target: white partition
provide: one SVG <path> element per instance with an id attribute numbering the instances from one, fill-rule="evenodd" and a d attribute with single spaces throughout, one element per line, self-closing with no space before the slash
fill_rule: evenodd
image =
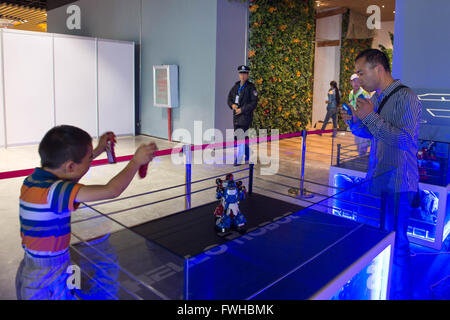
<path id="1" fill-rule="evenodd" d="M 5 124 L 5 120 L 4 113 L 5 112 L 4 105 L 4 83 L 3 79 L 4 75 L 3 70 L 3 40 L 4 39 L 0 38 L 0 147 L 2 147 L 6 146 Z"/>
<path id="2" fill-rule="evenodd" d="M 135 101 L 134 90 L 135 86 L 134 79 L 134 43 L 128 43 L 102 40 L 98 40 L 98 122 L 100 134 L 113 130 L 118 135 L 134 135 L 135 129 Z"/>
<path id="3" fill-rule="evenodd" d="M 118 135 L 134 135 L 135 107 L 134 43 L 47 33 L 0 29 L 0 146 L 7 146 L 39 143 L 45 133 L 55 125 L 68 124 L 77 126 L 85 130 L 94 137 L 106 131 L 113 131 Z"/>
<path id="4" fill-rule="evenodd" d="M 3 30 L 3 49 L 5 101 L 6 133 L 8 145 L 12 145 L 32 143 L 38 143 L 46 132 L 52 127 L 54 122 L 53 105 L 53 70 L 52 47 L 52 36 L 42 33 L 22 32 Z"/>
<path id="5" fill-rule="evenodd" d="M 55 35 L 54 40 L 55 86 L 55 117 L 56 125 L 64 124 L 77 126 L 88 132 L 91 136 L 96 137 L 98 132 L 97 125 L 97 90 L 96 86 L 97 82 L 96 77 L 96 39 L 63 36 Z"/>

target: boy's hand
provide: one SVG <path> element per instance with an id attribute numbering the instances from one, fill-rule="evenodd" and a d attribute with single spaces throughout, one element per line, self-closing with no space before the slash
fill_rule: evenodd
<path id="1" fill-rule="evenodd" d="M 112 143 L 117 143 L 115 134 L 114 133 L 110 131 L 103 134 L 99 139 L 98 145 L 97 146 L 94 152 L 94 158 L 99 155 L 106 150 L 108 140 L 110 140 L 114 142 Z"/>
<path id="2" fill-rule="evenodd" d="M 133 159 L 139 166 L 144 165 L 152 161 L 154 157 L 154 154 L 158 149 L 155 143 L 153 142 L 152 142 L 148 144 L 142 144 L 137 150 L 133 158 Z"/>

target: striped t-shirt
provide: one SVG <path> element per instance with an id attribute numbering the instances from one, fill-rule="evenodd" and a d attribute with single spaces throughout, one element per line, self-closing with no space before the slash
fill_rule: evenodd
<path id="1" fill-rule="evenodd" d="M 77 193 L 82 185 L 71 181 L 62 180 L 53 174 L 40 168 L 36 168 L 34 172 L 25 179 L 21 189 L 20 202 L 20 219 L 22 243 L 23 249 L 33 256 L 42 257 L 52 257 L 65 253 L 68 249 L 70 242 L 70 236 L 71 230 L 70 225 L 71 211 L 75 210 L 79 204 L 74 202 Z"/>

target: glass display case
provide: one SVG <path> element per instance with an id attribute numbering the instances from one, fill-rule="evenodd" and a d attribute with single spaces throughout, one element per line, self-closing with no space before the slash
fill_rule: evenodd
<path id="1" fill-rule="evenodd" d="M 411 242 L 440 250 L 444 241 L 450 232 L 450 211 L 448 204 L 450 193 L 450 143 L 423 139 L 419 139 L 419 150 L 417 155 L 419 172 L 419 188 L 420 206 L 412 211 L 408 230 L 408 234 Z M 357 154 L 356 145 L 338 145 L 336 152 L 333 158 L 333 164 L 330 168 L 329 179 L 330 185 L 341 188 L 347 188 L 353 184 L 357 183 L 365 178 L 368 167 L 369 155 L 360 156 Z M 349 218 L 355 219 L 355 215 Z"/>
<path id="2" fill-rule="evenodd" d="M 353 221 L 329 214 L 333 210 L 351 212 L 361 211 L 359 202 L 364 196 L 379 201 L 378 197 L 371 195 L 366 185 L 374 181 L 367 181 L 343 190 L 337 190 L 334 195 L 307 207 L 303 207 L 253 192 L 241 205 L 250 225 L 242 233 L 232 229 L 223 234 L 214 229 L 214 209 L 218 202 L 208 203 L 157 219 L 148 219 L 130 226 L 131 215 L 149 214 L 148 205 L 138 204 L 140 199 L 132 199 L 135 204 L 128 209 L 109 211 L 112 207 L 110 203 L 86 204 L 72 214 L 71 260 L 80 268 L 82 277 L 80 288 L 75 291 L 79 299 L 300 299 L 388 299 L 394 233 L 385 232 L 371 226 L 370 221 Z M 379 219 L 379 209 L 374 204 L 372 211 L 374 220 Z M 172 197 L 170 201 L 178 201 Z"/>
<path id="3" fill-rule="evenodd" d="M 419 181 L 423 183 L 440 186 L 447 186 L 450 182 L 450 143 L 428 140 L 419 139 L 417 158 L 418 159 L 419 177 Z"/>

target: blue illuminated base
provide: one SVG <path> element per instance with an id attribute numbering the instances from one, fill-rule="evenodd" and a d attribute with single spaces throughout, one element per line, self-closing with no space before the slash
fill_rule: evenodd
<path id="1" fill-rule="evenodd" d="M 411 242 L 429 247 L 435 249 L 440 250 L 443 243 L 450 232 L 450 209 L 447 204 L 449 199 L 450 191 L 450 184 L 445 187 L 423 183 L 419 183 L 420 199 L 420 207 L 412 212 L 407 233 Z M 373 208 L 379 208 L 381 204 L 377 200 L 363 195 L 350 193 L 352 195 L 346 195 L 346 199 L 341 201 L 337 198 L 331 211 L 332 214 L 363 223 L 375 226 L 379 225 L 379 210 Z M 329 185 L 347 190 L 364 179 L 366 173 L 349 169 L 341 168 L 332 166 L 330 168 Z"/>
<path id="2" fill-rule="evenodd" d="M 388 299 L 387 290 L 389 283 L 389 272 L 391 247 L 389 246 L 380 253 L 362 270 L 358 273 L 349 281 L 338 290 L 331 298 L 331 300 L 384 300 Z"/>

